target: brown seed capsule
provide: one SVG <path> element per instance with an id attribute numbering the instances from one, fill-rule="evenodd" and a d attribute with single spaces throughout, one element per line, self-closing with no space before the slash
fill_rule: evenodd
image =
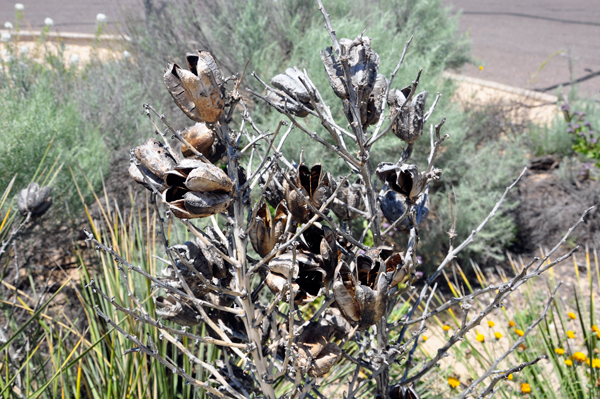
<path id="1" fill-rule="evenodd" d="M 264 203 L 257 212 L 256 219 L 257 219 L 249 232 L 250 240 L 254 249 L 260 256 L 264 257 L 273 249 L 275 245 L 280 239 L 284 232 L 288 217 L 287 208 L 282 203 L 277 206 L 274 219 L 272 219 L 266 203 Z"/>
<path id="2" fill-rule="evenodd" d="M 302 103 L 311 109 L 312 109 L 311 100 L 311 96 L 305 86 L 300 80 L 301 78 L 308 85 L 307 79 L 303 73 L 298 68 L 287 68 L 285 74 L 281 74 L 277 75 L 271 79 L 271 82 L 274 87 L 283 91 L 292 98 Z"/>
<path id="3" fill-rule="evenodd" d="M 388 103 L 390 107 L 390 118 L 396 117 L 395 123 L 392 127 L 394 134 L 399 138 L 409 144 L 412 144 L 418 140 L 423 133 L 425 106 L 427 95 L 426 91 L 413 96 L 411 102 L 405 105 L 404 104 L 410 94 L 411 85 L 401 90 L 390 90 L 388 97 Z"/>
<path id="4" fill-rule="evenodd" d="M 51 188 L 46 186 L 40 188 L 39 183 L 30 183 L 27 188 L 21 190 L 18 194 L 17 201 L 18 209 L 21 215 L 25 216 L 29 213 L 34 217 L 38 217 L 44 214 L 48 210 L 52 203 L 51 192 Z"/>
<path id="5" fill-rule="evenodd" d="M 186 128 L 182 134 L 183 138 L 193 147 L 207 158 L 211 155 L 211 151 L 215 138 L 214 132 L 206 127 L 205 123 L 196 123 L 194 126 Z M 190 157 L 194 155 L 193 151 L 187 145 L 183 144 L 181 150 L 184 157 Z"/>
<path id="6" fill-rule="evenodd" d="M 164 179 L 166 172 L 173 169 L 176 164 L 176 160 L 172 157 L 164 146 L 157 140 L 153 138 L 149 138 L 144 144 L 133 149 L 133 153 L 139 163 L 155 175 L 162 179 Z"/>
<path id="7" fill-rule="evenodd" d="M 384 75 L 378 74 L 372 91 L 369 96 L 368 101 L 366 107 L 366 119 L 362 124 L 366 126 L 370 125 L 374 125 L 378 123 L 380 118 L 383 102 L 385 98 L 385 91 L 387 87 L 388 82 Z"/>
<path id="8" fill-rule="evenodd" d="M 183 195 L 185 209 L 198 217 L 205 217 L 217 214 L 225 211 L 231 200 L 229 193 L 213 192 L 199 192 L 189 191 Z"/>
<path id="9" fill-rule="evenodd" d="M 165 319 L 184 326 L 191 326 L 199 324 L 201 321 L 200 315 L 198 313 L 190 304 L 171 295 L 166 296 L 168 297 L 159 296 L 155 298 L 156 312 L 157 315 Z"/>
<path id="10" fill-rule="evenodd" d="M 340 348 L 334 343 L 330 343 L 326 345 L 313 362 L 308 372 L 310 376 L 314 378 L 321 377 L 328 373 L 334 365 L 342 356 L 342 352 Z"/>
<path id="11" fill-rule="evenodd" d="M 427 180 L 423 174 L 419 173 L 417 165 L 405 164 L 399 167 L 397 165 L 387 162 L 379 163 L 376 173 L 380 180 L 389 186 L 394 191 L 401 194 L 406 197 L 408 201 L 414 203 L 425 188 Z"/>
<path id="12" fill-rule="evenodd" d="M 192 191 L 203 192 L 230 192 L 234 184 L 224 171 L 211 163 L 200 163 L 198 166 L 190 171 L 185 182 L 185 186 Z"/>
<path id="13" fill-rule="evenodd" d="M 301 163 L 298 167 L 296 175 L 291 176 L 290 179 L 295 186 L 300 190 L 301 195 L 292 187 L 288 184 L 287 179 L 284 183 L 284 192 L 289 209 L 294 219 L 299 223 L 307 223 L 312 214 L 311 210 L 305 200 L 307 196 L 313 205 L 318 209 L 332 193 L 332 180 L 329 174 L 322 170 L 321 164 L 317 163 L 309 170 L 307 166 Z"/>
<path id="14" fill-rule="evenodd" d="M 359 217 L 360 214 L 351 210 L 347 207 L 343 205 L 345 204 L 362 211 L 365 211 L 365 204 L 363 200 L 363 191 L 366 190 L 361 180 L 357 180 L 355 184 L 351 184 L 346 180 L 341 188 L 337 192 L 336 198 L 342 203 L 332 202 L 329 207 L 337 217 L 344 221 L 349 220 L 353 220 Z M 337 182 L 332 185 L 332 191 L 335 191 Z"/>
<path id="15" fill-rule="evenodd" d="M 224 100 L 221 87 L 223 83 L 222 75 L 210 53 L 203 51 L 186 54 L 188 70 L 184 70 L 176 64 L 169 64 L 163 78 L 166 86 L 176 103 L 188 117 L 197 122 L 205 122 L 214 123 L 221 118 L 224 107 Z"/>
<path id="16" fill-rule="evenodd" d="M 308 111 L 303 107 L 302 103 L 299 102 L 291 98 L 285 97 L 277 93 L 269 92 L 266 97 L 269 102 L 277 107 L 280 112 L 285 114 L 286 111 L 296 116 L 301 117 L 305 117 L 308 115 Z"/>
<path id="17" fill-rule="evenodd" d="M 132 162 L 128 170 L 130 176 L 138 183 L 142 185 L 149 190 L 152 191 L 153 186 L 158 192 L 162 193 L 166 188 L 163 180 L 142 165 L 137 165 Z"/>
<path id="18" fill-rule="evenodd" d="M 361 310 L 357 302 L 354 297 L 355 295 L 355 290 L 356 282 L 352 277 L 350 268 L 344 263 L 340 269 L 339 278 L 335 281 L 334 281 L 332 290 L 337 304 L 345 317 L 354 322 L 358 322 L 361 318 Z"/>

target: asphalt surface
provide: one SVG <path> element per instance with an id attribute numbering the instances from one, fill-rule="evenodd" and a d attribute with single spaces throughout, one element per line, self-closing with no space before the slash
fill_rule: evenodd
<path id="1" fill-rule="evenodd" d="M 477 61 L 476 65 L 468 65 L 458 72 L 470 76 L 494 81 L 518 87 L 556 92 L 552 87 L 583 78 L 579 85 L 581 94 L 600 98 L 600 0 L 444 0 L 445 4 L 453 7 L 454 12 L 462 10 L 460 30 L 468 33 L 472 41 L 472 52 Z M 64 32 L 94 33 L 96 26 L 96 14 L 101 13 L 106 14 L 108 23 L 107 31 L 116 31 L 120 23 L 126 18 L 141 18 L 143 9 L 141 0 L 20 0 L 25 6 L 25 15 L 30 29 L 40 29 L 48 16 L 54 20 L 54 29 Z M 0 23 L 7 21 L 14 22 L 14 0 L 0 0 Z"/>

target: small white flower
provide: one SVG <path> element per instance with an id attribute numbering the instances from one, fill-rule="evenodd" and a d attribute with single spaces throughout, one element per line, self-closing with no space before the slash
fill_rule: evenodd
<path id="1" fill-rule="evenodd" d="M 11 34 L 8 32 L 2 32 L 0 36 L 0 41 L 5 42 L 6 42 L 10 41 L 11 37 Z"/>
<path id="2" fill-rule="evenodd" d="M 44 20 L 44 24 L 47 26 L 52 26 L 54 23 L 54 21 L 49 17 Z"/>
<path id="3" fill-rule="evenodd" d="M 5 22 L 4 27 L 6 28 L 4 29 L 12 30 L 13 28 L 13 24 L 9 22 Z"/>
<path id="4" fill-rule="evenodd" d="M 24 9 L 24 5 L 20 3 L 16 3 L 15 5 L 15 9 L 18 11 L 23 11 Z"/>
<path id="5" fill-rule="evenodd" d="M 77 53 L 73 53 L 70 57 L 70 64 L 75 65 L 77 65 L 79 62 L 79 54 Z"/>
<path id="6" fill-rule="evenodd" d="M 107 20 L 106 14 L 100 13 L 98 15 L 97 13 L 96 19 L 97 23 L 105 23 Z"/>
<path id="7" fill-rule="evenodd" d="M 25 45 L 21 45 L 19 48 L 19 50 L 20 54 L 25 55 L 27 55 L 29 51 L 29 47 Z"/>
<path id="8" fill-rule="evenodd" d="M 128 51 L 126 50 L 122 52 L 123 59 L 127 59 L 131 57 L 133 55 Z"/>

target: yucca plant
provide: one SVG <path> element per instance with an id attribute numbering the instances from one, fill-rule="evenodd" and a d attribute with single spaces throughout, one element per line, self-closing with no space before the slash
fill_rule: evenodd
<path id="1" fill-rule="evenodd" d="M 401 89 L 394 88 L 394 79 L 403 62 L 410 39 L 389 79 L 380 73 L 376 42 L 361 34 L 353 39 L 338 39 L 325 8 L 318 2 L 333 45 L 320 53 L 331 88 L 343 105 L 346 122 L 336 121 L 307 71 L 291 66 L 268 83 L 253 73 L 265 90 L 249 92 L 286 117 L 272 130 L 263 130 L 252 120 L 250 102 L 240 94 L 242 75 L 225 78 L 210 53 L 197 50 L 186 55 L 187 69 L 169 64 L 162 78 L 176 105 L 196 124 L 179 130 L 147 103 L 144 108 L 158 136 L 133 149 L 130 176 L 149 191 L 156 218 L 148 221 L 148 238 L 124 252 L 120 246 L 119 221 L 107 220 L 108 233 L 86 232 L 89 241 L 122 273 L 112 282 L 99 275 L 88 283 L 90 299 L 99 305 L 97 316 L 122 335 L 114 338 L 114 364 L 123 369 L 143 355 L 158 371 L 177 375 L 175 389 L 182 395 L 190 390 L 221 398 L 332 396 L 343 391 L 345 397 L 413 398 L 433 396 L 433 387 L 422 383 L 455 344 L 460 342 L 517 289 L 573 254 L 574 250 L 548 264 L 559 244 L 541 259 L 533 259 L 509 281 L 456 297 L 432 309 L 438 278 L 461 250 L 470 244 L 499 209 L 514 181 L 490 213 L 465 241 L 455 246 L 454 235 L 450 234 L 450 251 L 434 273 L 419 285 L 417 254 L 420 222 L 428 216 L 428 183 L 442 176 L 434 161 L 446 137 L 440 133 L 445 120 L 428 125 L 439 96 L 426 108 L 427 92 L 417 93 L 421 70 L 412 83 Z M 495 394 L 502 379 L 540 361 L 541 357 L 503 369 L 500 364 L 511 355 L 545 317 L 558 286 L 539 314 L 535 314 L 512 346 L 494 357 L 459 396 Z M 332 177 L 319 163 L 307 166 L 300 150 L 298 163 L 282 156 L 281 149 L 290 134 L 306 134 L 330 156 L 338 157 L 347 165 L 347 176 Z M 457 303 L 463 308 L 456 327 L 433 356 L 418 362 L 415 354 L 428 321 Z M 406 145 L 398 160 L 372 165 L 369 161 L 379 139 L 391 131 Z M 420 167 L 410 163 L 414 143 L 421 137 L 426 125 L 431 129 L 428 163 Z M 152 260 L 133 262 L 128 253 L 136 250 L 145 253 L 156 246 L 165 252 L 161 274 Z M 401 250 L 385 246 L 382 237 L 397 228 L 408 237 L 406 247 Z M 494 293 L 478 313 L 471 313 L 472 303 L 485 293 Z M 317 133 L 307 128 L 301 118 L 315 118 L 325 130 Z M 175 224 L 186 229 L 183 245 L 169 233 Z M 207 362 L 205 350 L 211 345 L 214 363 Z M 392 225 L 382 230 L 382 214 Z M 120 317 L 132 324 L 124 329 Z"/>

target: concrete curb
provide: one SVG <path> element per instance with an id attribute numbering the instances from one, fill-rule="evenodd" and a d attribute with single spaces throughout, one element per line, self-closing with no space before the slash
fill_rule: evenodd
<path id="1" fill-rule="evenodd" d="M 555 104 L 559 100 L 557 96 L 545 93 L 514 87 L 491 81 L 466 76 L 444 71 L 441 76 L 452 80 L 464 82 L 505 92 L 529 98 L 538 101 Z"/>

